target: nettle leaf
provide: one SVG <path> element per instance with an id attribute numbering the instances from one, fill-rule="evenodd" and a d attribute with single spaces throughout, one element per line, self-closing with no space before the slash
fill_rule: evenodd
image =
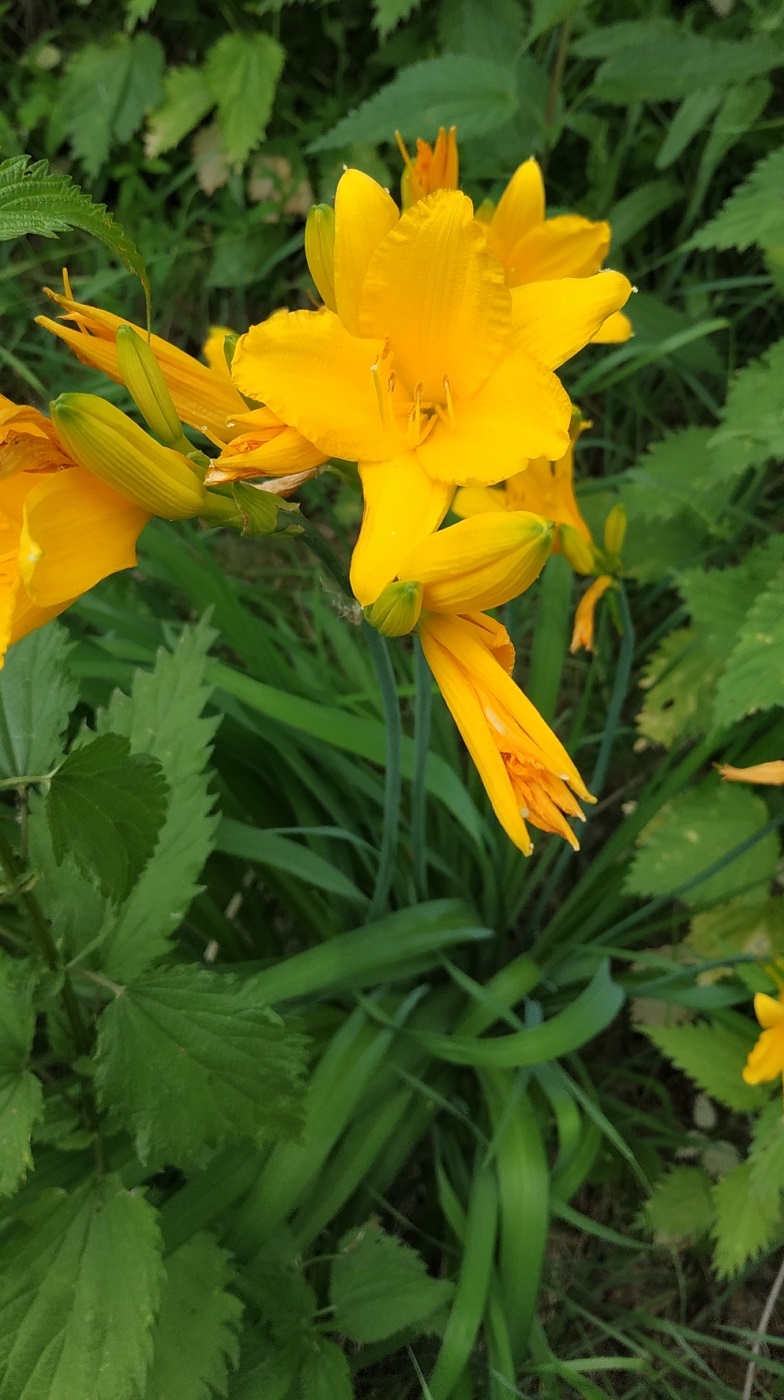
<path id="1" fill-rule="evenodd" d="M 717 473 L 710 447 L 712 435 L 711 429 L 693 426 L 670 434 L 652 447 L 627 474 L 624 486 L 624 503 L 629 502 L 629 510 L 647 520 L 666 523 L 684 510 L 695 513 L 712 525 L 725 509 L 727 493 L 718 490 Z"/>
<path id="2" fill-rule="evenodd" d="M 60 863 L 69 851 L 83 873 L 96 875 L 102 894 L 119 901 L 127 896 L 152 854 L 165 816 L 169 789 L 160 762 L 148 755 L 132 754 L 129 740 L 122 735 L 106 732 L 72 751 L 53 775 L 45 801 L 47 817 L 55 860 Z"/>
<path id="3" fill-rule="evenodd" d="M 637 717 L 638 730 L 644 738 L 668 748 L 678 741 L 704 733 L 705 716 L 713 699 L 716 683 L 721 672 L 721 664 L 707 653 L 698 630 L 694 626 L 677 629 L 664 638 L 648 660 L 639 686 L 647 692 L 642 709 Z"/>
<path id="4" fill-rule="evenodd" d="M 455 1289 L 449 1280 L 437 1280 L 428 1275 L 421 1257 L 411 1248 L 373 1223 L 354 1231 L 343 1237 L 332 1268 L 330 1292 L 335 1327 L 355 1342 L 370 1343 L 381 1341 L 411 1326 L 419 1327 L 451 1298 Z"/>
<path id="5" fill-rule="evenodd" d="M 103 205 L 95 202 L 72 182 L 69 176 L 50 173 L 46 161 L 30 162 L 29 157 L 22 155 L 0 162 L 0 241 L 30 234 L 56 237 L 58 233 L 75 228 L 85 231 L 98 239 L 118 257 L 125 267 L 140 279 L 149 306 L 150 289 L 145 265 L 138 248 Z"/>
<path id="6" fill-rule="evenodd" d="M 228 1290 L 234 1279 L 229 1254 L 220 1248 L 210 1235 L 201 1233 L 194 1236 L 166 1259 L 159 1312 L 153 1335 L 153 1355 L 142 1400 L 208 1400 L 211 1395 L 225 1396 L 230 1371 L 236 1367 L 239 1351 L 237 1331 L 243 1312 L 243 1303 Z"/>
<path id="7" fill-rule="evenodd" d="M 692 237 L 689 246 L 703 250 L 736 248 L 741 251 L 753 245 L 764 248 L 784 243 L 784 211 L 781 194 L 784 183 L 784 146 L 759 161 L 745 182 L 738 185 L 717 214 Z"/>
<path id="8" fill-rule="evenodd" d="M 508 63 L 510 53 L 519 53 L 523 42 L 523 12 L 516 0 L 443 0 L 438 12 L 438 33 L 440 46 L 443 51 L 461 54 L 474 54 L 478 57 L 493 59 L 505 67 Z"/>
<path id="9" fill-rule="evenodd" d="M 767 823 L 768 815 L 764 802 L 752 792 L 722 783 L 713 775 L 698 786 L 683 793 L 665 805 L 640 835 L 638 848 L 626 881 L 626 891 L 632 895 L 652 896 L 669 894 L 718 860 L 727 858 L 724 867 L 680 896 L 689 904 L 708 905 L 741 895 L 754 904 L 773 878 L 778 860 L 778 842 L 773 831 L 739 856 L 732 855 L 735 848 L 755 835 Z"/>
<path id="10" fill-rule="evenodd" d="M 218 818 L 213 814 L 214 798 L 210 795 L 207 765 L 218 719 L 202 715 L 212 688 L 204 682 L 207 651 L 216 634 L 204 621 L 197 626 L 185 628 L 173 653 L 160 649 L 153 672 L 137 671 L 130 698 L 117 691 L 97 722 L 98 732 L 111 731 L 126 735 L 134 754 L 148 754 L 159 761 L 170 788 L 169 805 L 154 856 L 107 930 L 100 952 L 100 967 L 113 981 L 130 981 L 168 950 L 172 933 L 179 927 L 200 887 L 197 882 L 212 847 Z"/>
<path id="11" fill-rule="evenodd" d="M 12 647 L 7 654 L 0 684 L 0 779 L 43 776 L 61 758 L 63 750 L 62 737 L 78 697 L 78 688 L 68 669 L 68 659 L 72 648 L 65 630 L 58 624 L 52 623 L 33 632 Z"/>
<path id="12" fill-rule="evenodd" d="M 311 1350 L 306 1354 L 301 1364 L 299 1380 L 299 1393 L 311 1400 L 354 1400 L 355 1394 L 348 1361 L 344 1353 L 336 1343 L 327 1339 L 318 1339 Z"/>
<path id="13" fill-rule="evenodd" d="M 784 1120 L 782 1116 L 780 1096 L 777 1091 L 774 1101 L 768 1104 L 758 1118 L 748 1156 L 751 1189 L 758 1198 L 769 1200 L 774 1213 L 778 1208 L 779 1196 L 784 1187 Z"/>
<path id="14" fill-rule="evenodd" d="M 192 967 L 179 967 L 147 974 L 126 989 L 103 1011 L 98 1023 L 97 1084 L 101 1100 L 133 1133 L 140 1158 L 177 1164 L 190 1162 L 203 1148 L 248 1138 L 256 1140 L 293 1136 L 301 1129 L 305 1043 L 303 1036 L 289 1031 L 278 1016 L 263 1003 L 253 978 L 245 980 Z"/>
<path id="15" fill-rule="evenodd" d="M 692 1024 L 673 1026 L 647 1026 L 641 1029 L 676 1066 L 693 1080 L 703 1092 L 727 1107 L 742 1112 L 751 1112 L 765 1104 L 766 1092 L 759 1086 L 746 1084 L 742 1077 L 743 1066 L 756 1038 L 754 1025 L 749 1020 L 747 1029 L 717 1021 L 702 1021 Z"/>
<path id="16" fill-rule="evenodd" d="M 780 460 L 784 457 L 784 339 L 774 345 L 758 360 L 748 365 L 735 376 L 731 382 L 722 416 L 722 425 L 714 433 L 711 443 L 716 472 L 723 478 L 729 473 L 736 475 L 747 468 L 761 466 L 771 459 Z"/>
<path id="17" fill-rule="evenodd" d="M 702 1167 L 679 1166 L 672 1169 L 656 1183 L 653 1192 L 643 1211 L 645 1222 L 657 1243 L 665 1245 L 683 1245 L 692 1243 L 710 1231 L 714 1214 L 710 1176 Z"/>
<path id="18" fill-rule="evenodd" d="M 716 723 L 729 726 L 747 714 L 763 711 L 784 703 L 784 568 L 782 568 L 767 588 L 760 592 L 748 611 L 736 644 L 730 655 L 724 672 L 717 685 L 713 710 Z"/>
<path id="19" fill-rule="evenodd" d="M 151 1328 L 157 1305 L 161 1272 L 159 1232 L 155 1212 L 142 1196 L 127 1191 L 116 1175 L 89 1182 L 70 1194 L 47 1189 L 24 1215 L 19 1215 L 0 1237 L 0 1398 L 6 1400 L 133 1400 L 142 1388 L 151 1352 Z"/>
<path id="20" fill-rule="evenodd" d="M 218 120 L 228 161 L 239 167 L 254 148 L 264 139 L 285 57 L 285 51 L 269 34 L 259 32 L 252 35 L 236 33 L 225 34 L 209 49 L 204 66 L 205 80 L 218 109 Z"/>
<path id="21" fill-rule="evenodd" d="M 146 114 L 160 104 L 162 93 L 162 77 L 165 61 L 162 47 L 150 34 L 141 33 L 131 36 L 120 34 L 101 44 L 89 44 L 77 51 L 69 63 L 62 100 L 62 114 L 74 156 L 81 162 L 88 177 L 94 178 L 106 162 L 113 145 L 127 143 L 138 130 Z"/>
<path id="22" fill-rule="evenodd" d="M 421 2 L 421 0 L 372 0 L 373 6 L 373 25 L 382 41 L 397 27 L 400 22 L 406 19 Z"/>
<path id="23" fill-rule="evenodd" d="M 743 899 L 737 899 L 697 914 L 691 924 L 686 943 L 704 958 L 710 960 L 750 955 L 762 961 L 771 961 L 784 957 L 784 898 L 772 897 L 759 903 L 751 904 Z"/>
<path id="24" fill-rule="evenodd" d="M 699 89 L 724 88 L 742 83 L 784 65 L 784 52 L 767 37 L 728 41 L 686 32 L 681 28 L 676 35 L 644 42 L 632 47 L 626 47 L 606 59 L 596 74 L 593 92 L 603 100 L 622 105 L 639 101 L 678 101 Z"/>
<path id="25" fill-rule="evenodd" d="M 685 97 L 671 121 L 664 140 L 658 152 L 654 163 L 657 170 L 663 170 L 669 167 L 704 129 L 723 99 L 724 93 L 722 89 L 709 87 L 689 94 Z"/>
<path id="26" fill-rule="evenodd" d="M 36 1016 L 33 1000 L 36 979 L 28 963 L 0 952 L 0 1195 L 11 1195 L 32 1164 L 30 1145 L 31 1130 L 43 1112 L 43 1095 L 40 1081 L 26 1068 L 34 1037 Z"/>
<path id="27" fill-rule="evenodd" d="M 713 1231 L 715 1242 L 713 1261 L 714 1268 L 720 1279 L 726 1279 L 740 1271 L 747 1262 L 775 1243 L 781 1232 L 782 1221 L 780 1211 L 771 1210 L 769 1198 L 759 1196 L 753 1189 L 751 1165 L 743 1163 L 728 1171 L 713 1188 L 715 1216 Z"/>
<path id="28" fill-rule="evenodd" d="M 177 145 L 202 121 L 215 105 L 215 98 L 207 83 L 202 69 L 191 66 L 183 66 L 170 69 L 163 79 L 164 101 L 159 107 L 149 115 L 145 137 L 145 153 L 148 158 L 153 158 Z"/>
<path id="29" fill-rule="evenodd" d="M 716 659 L 726 662 L 734 647 L 752 601 L 760 590 L 766 588 L 784 563 L 784 537 L 776 536 L 747 551 L 742 564 L 732 568 L 705 571 L 700 569 L 683 571 L 677 575 L 677 586 L 699 631 L 706 651 Z"/>
<path id="30" fill-rule="evenodd" d="M 388 141 L 395 129 L 399 129 L 404 139 L 413 141 L 424 132 L 436 133 L 439 127 L 456 124 L 463 140 L 497 129 L 513 118 L 517 107 L 514 69 L 486 59 L 463 54 L 448 54 L 437 58 L 424 60 L 401 70 L 393 80 L 308 147 L 313 152 L 345 146 L 358 142 L 374 143 Z"/>

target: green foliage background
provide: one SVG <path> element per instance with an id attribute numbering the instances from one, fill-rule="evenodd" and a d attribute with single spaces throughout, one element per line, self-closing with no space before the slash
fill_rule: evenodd
<path id="1" fill-rule="evenodd" d="M 4 393 L 40 403 L 78 385 L 124 398 L 32 326 L 41 288 L 67 262 L 77 295 L 142 320 L 144 290 L 128 272 L 148 267 L 154 329 L 197 352 L 210 323 L 243 329 L 279 304 L 310 305 L 301 220 L 310 198 L 330 198 L 344 162 L 395 185 L 401 167 L 391 133 L 432 138 L 439 123 L 458 123 L 463 188 L 495 198 L 518 162 L 534 152 L 546 168 L 549 206 L 612 221 L 612 262 L 636 282 L 631 342 L 582 354 L 564 380 L 595 426 L 579 447 L 580 503 L 596 531 L 617 499 L 628 511 L 626 611 L 605 607 L 594 657 L 566 656 L 575 585 L 558 558 L 506 617 L 520 654 L 519 679 L 557 728 L 600 800 L 577 856 L 543 838 L 528 864 L 500 836 L 417 655 L 398 647 L 391 664 L 403 712 L 401 821 L 389 835 L 384 775 L 389 739 L 365 636 L 297 541 L 241 542 L 156 522 L 144 533 L 140 571 L 112 578 L 10 654 L 0 688 L 0 777 L 6 793 L 0 975 L 1 1400 L 350 1400 L 350 1396 L 736 1397 L 783 1236 L 784 1134 L 776 1088 L 748 1089 L 739 1074 L 755 1035 L 749 996 L 768 984 L 757 962 L 784 956 L 780 863 L 781 792 L 721 786 L 711 764 L 784 758 L 781 461 L 784 456 L 782 122 L 783 17 L 774 3 L 693 6 L 475 0 L 173 6 L 130 0 L 123 13 L 95 4 L 6 7 L 0 37 L 6 107 L 0 126 Z M 359 500 L 320 481 L 303 502 L 347 553 Z M 775 1333 L 758 1359 L 758 1393 L 781 1395 L 784 1361 Z M 29 949 L 31 892 L 45 919 Z"/>

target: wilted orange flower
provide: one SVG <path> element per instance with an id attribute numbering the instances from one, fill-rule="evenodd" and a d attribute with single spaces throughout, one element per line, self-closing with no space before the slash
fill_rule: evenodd
<path id="1" fill-rule="evenodd" d="M 754 783 L 764 785 L 784 785 L 784 760 L 774 760 L 759 764 L 740 768 L 725 764 L 717 765 L 718 771 L 722 779 L 735 782 Z"/>
<path id="2" fill-rule="evenodd" d="M 404 209 L 425 196 L 441 189 L 458 189 L 459 161 L 455 125 L 448 130 L 440 126 L 434 148 L 425 140 L 416 139 L 416 158 L 412 161 L 399 131 L 394 133 L 405 167 L 401 180 L 401 201 Z"/>

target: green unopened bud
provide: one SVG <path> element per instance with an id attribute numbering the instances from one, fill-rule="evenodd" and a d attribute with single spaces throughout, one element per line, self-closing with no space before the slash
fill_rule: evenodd
<path id="1" fill-rule="evenodd" d="M 122 325 L 117 329 L 116 340 L 118 364 L 121 377 L 133 400 L 151 430 L 163 444 L 181 449 L 187 444 L 181 423 L 159 365 L 149 343 L 129 325 Z"/>
<path id="2" fill-rule="evenodd" d="M 421 611 L 423 589 L 420 583 L 406 581 L 397 581 L 388 585 L 373 604 L 365 609 L 365 617 L 370 624 L 384 636 L 395 637 L 404 635 L 412 631 L 418 620 Z"/>
<path id="3" fill-rule="evenodd" d="M 202 482 L 185 456 L 157 442 L 118 408 L 95 395 L 79 393 L 65 393 L 50 405 L 52 419 L 63 447 L 77 464 L 152 514 L 169 519 L 187 518 L 200 514 L 205 496 Z"/>
<path id="4" fill-rule="evenodd" d="M 607 554 L 613 558 L 617 558 L 620 554 L 624 542 L 627 524 L 627 515 L 624 507 L 619 501 L 611 510 L 606 520 L 604 528 L 604 544 Z"/>
<path id="5" fill-rule="evenodd" d="M 334 283 L 335 213 L 331 206 L 324 204 L 313 205 L 307 217 L 305 232 L 305 250 L 308 266 L 315 285 L 325 305 L 332 311 L 336 310 Z"/>
<path id="6" fill-rule="evenodd" d="M 562 524 L 559 531 L 561 552 L 575 571 L 580 574 L 589 575 L 595 573 L 596 557 L 594 548 L 575 527 L 567 524 Z"/>

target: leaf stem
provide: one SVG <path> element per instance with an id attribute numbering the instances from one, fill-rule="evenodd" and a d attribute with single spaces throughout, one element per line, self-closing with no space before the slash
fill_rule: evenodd
<path id="1" fill-rule="evenodd" d="M 545 172 L 549 155 L 551 130 L 555 115 L 556 106 L 562 83 L 572 28 L 572 18 L 567 18 L 562 24 L 547 98 L 545 116 L 545 146 L 542 158 L 542 167 Z"/>

